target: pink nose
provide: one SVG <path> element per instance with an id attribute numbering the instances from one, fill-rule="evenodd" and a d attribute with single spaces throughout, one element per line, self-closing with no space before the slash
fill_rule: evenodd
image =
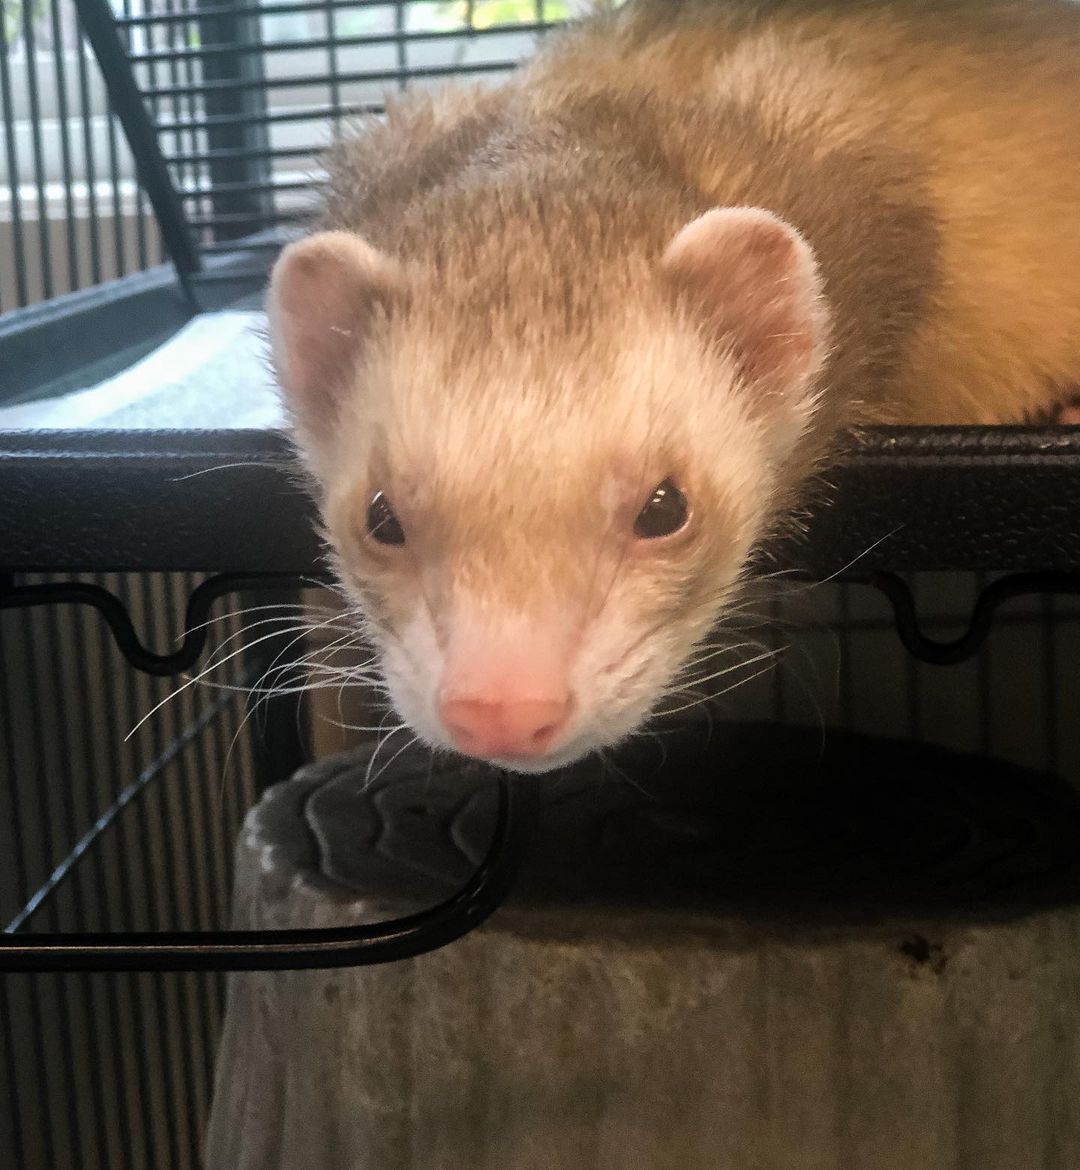
<path id="1" fill-rule="evenodd" d="M 439 715 L 455 746 L 469 755 L 487 758 L 533 757 L 544 755 L 566 722 L 570 704 L 568 697 L 554 699 L 512 699 L 491 701 L 478 699 L 446 699 L 440 704 Z"/>

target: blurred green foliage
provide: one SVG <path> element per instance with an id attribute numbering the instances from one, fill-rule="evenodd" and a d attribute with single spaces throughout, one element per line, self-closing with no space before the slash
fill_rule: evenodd
<path id="1" fill-rule="evenodd" d="M 12 46 L 21 39 L 25 15 L 29 15 L 32 25 L 38 20 L 45 10 L 45 0 L 0 0 L 0 11 L 2 9 L 4 41 L 6 46 Z"/>
<path id="2" fill-rule="evenodd" d="M 567 19 L 571 14 L 571 4 L 563 0 L 488 0 L 447 0 L 435 5 L 438 24 L 448 26 L 461 25 L 474 28 L 485 28 L 500 24 L 529 22 L 540 20 L 557 21 Z"/>

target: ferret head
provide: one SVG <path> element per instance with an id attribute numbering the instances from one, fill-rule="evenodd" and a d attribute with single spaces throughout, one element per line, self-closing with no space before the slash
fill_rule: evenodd
<path id="1" fill-rule="evenodd" d="M 828 329 L 811 249 L 793 228 L 765 210 L 730 208 L 710 211 L 679 230 L 661 251 L 630 258 L 618 279 L 609 264 L 580 284 L 556 279 L 521 256 L 505 256 L 503 271 L 398 260 L 348 232 L 323 232 L 286 248 L 272 276 L 270 309 L 274 359 L 302 450 L 321 489 L 322 514 L 343 582 L 361 604 L 396 709 L 423 740 L 522 771 L 547 771 L 630 735 L 652 711 L 692 650 L 726 608 L 784 485 L 785 466 L 808 427 Z"/>

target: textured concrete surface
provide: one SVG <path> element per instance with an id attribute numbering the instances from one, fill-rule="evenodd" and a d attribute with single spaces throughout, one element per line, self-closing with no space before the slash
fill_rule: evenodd
<path id="1" fill-rule="evenodd" d="M 444 950 L 391 968 L 233 976 L 208 1148 L 208 1170 L 872 1170 L 1076 1170 L 1080 1165 L 1080 813 L 1070 791 L 1018 771 L 895 745 L 845 741 L 819 761 L 806 741 L 780 745 L 769 735 L 711 747 L 707 758 L 674 760 L 648 784 L 660 801 L 582 773 L 553 785 L 531 864 L 516 897 L 488 926 Z M 460 883 L 482 849 L 492 807 L 490 783 L 475 773 L 400 767 L 363 792 L 366 759 L 328 761 L 273 791 L 250 818 L 239 851 L 238 926 L 327 925 L 370 918 L 435 900 Z"/>

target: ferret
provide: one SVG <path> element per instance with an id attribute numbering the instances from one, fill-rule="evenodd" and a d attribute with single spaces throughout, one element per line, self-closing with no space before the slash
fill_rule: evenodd
<path id="1" fill-rule="evenodd" d="M 549 770 L 631 735 L 649 716 L 700 642 L 731 607 L 765 538 L 777 532 L 846 429 L 870 423 L 1005 424 L 1053 410 L 1080 381 L 1080 6 L 1054 0 L 892 2 L 637 0 L 581 20 L 502 85 L 408 95 L 334 151 L 321 230 L 283 250 L 267 294 L 274 362 L 344 587 L 359 601 L 395 709 L 423 741 L 525 773 Z"/>

